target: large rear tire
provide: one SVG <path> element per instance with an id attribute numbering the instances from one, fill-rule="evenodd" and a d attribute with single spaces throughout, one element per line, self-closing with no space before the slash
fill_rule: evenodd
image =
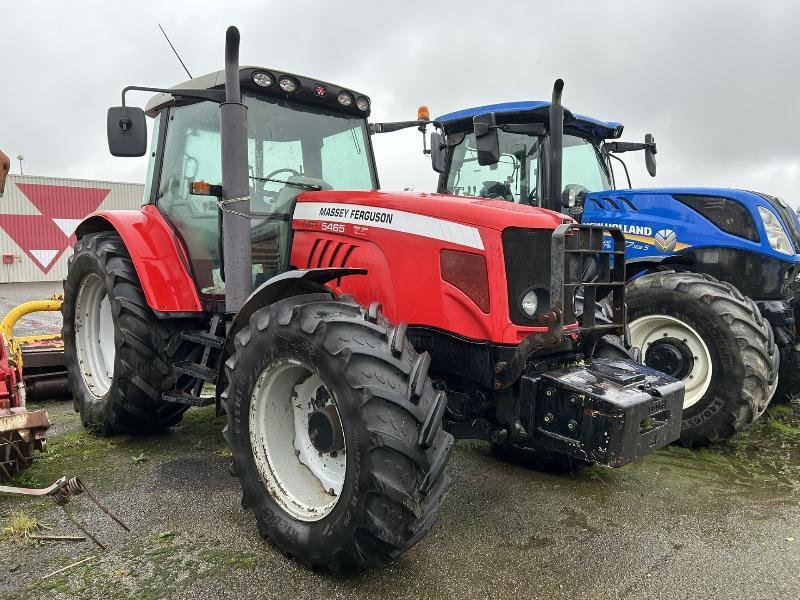
<path id="1" fill-rule="evenodd" d="M 366 311 L 354 303 L 334 300 L 326 293 L 289 298 L 255 312 L 235 337 L 235 352 L 225 363 L 228 386 L 222 400 L 229 419 L 224 433 L 232 449 L 234 473 L 241 480 L 244 505 L 253 511 L 262 534 L 270 538 L 282 552 L 311 567 L 324 567 L 338 573 L 369 565 L 382 565 L 410 548 L 431 528 L 450 481 L 444 469 L 454 440 L 441 426 L 447 400 L 445 394 L 434 390 L 427 376 L 428 354 L 418 355 L 405 338 L 405 326 L 391 327 L 374 306 Z"/>
<path id="2" fill-rule="evenodd" d="M 777 384 L 779 357 L 771 327 L 762 317 L 755 303 L 729 284 L 703 274 L 680 272 L 657 272 L 632 280 L 627 287 L 628 316 L 632 345 L 641 348 L 645 364 L 682 380 L 686 386 L 680 443 L 688 446 L 703 445 L 731 438 L 734 434 L 751 426 L 767 407 Z"/>
<path id="3" fill-rule="evenodd" d="M 167 322 L 157 318 L 146 302 L 137 274 L 123 242 L 115 232 L 101 232 L 84 236 L 76 243 L 74 255 L 70 258 L 62 305 L 64 350 L 68 381 L 73 394 L 75 410 L 79 413 L 84 426 L 101 435 L 149 432 L 173 426 L 180 421 L 188 406 L 162 401 L 161 391 L 174 387 L 175 380 L 165 350 L 173 331 Z"/>

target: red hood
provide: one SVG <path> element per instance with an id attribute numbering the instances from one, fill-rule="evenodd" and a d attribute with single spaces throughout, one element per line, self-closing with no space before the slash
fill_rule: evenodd
<path id="1" fill-rule="evenodd" d="M 305 192 L 298 196 L 298 202 L 322 202 L 334 204 L 353 204 L 404 211 L 470 225 L 490 228 L 500 231 L 511 225 L 525 228 L 554 229 L 560 224 L 574 222 L 569 216 L 544 209 L 517 204 L 507 201 L 418 192 L 354 191 L 332 190 Z"/>

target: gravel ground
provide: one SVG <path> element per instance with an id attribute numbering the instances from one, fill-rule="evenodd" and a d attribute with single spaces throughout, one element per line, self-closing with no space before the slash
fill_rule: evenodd
<path id="1" fill-rule="evenodd" d="M 61 474 L 80 475 L 131 528 L 131 534 L 120 530 L 82 496 L 72 502 L 73 511 L 111 548 L 103 553 L 88 543 L 31 542 L 4 532 L 10 551 L 0 566 L 0 597 L 19 598 L 44 595 L 49 598 L 198 598 L 374 598 L 380 596 L 459 598 L 533 597 L 560 598 L 797 598 L 800 578 L 800 408 L 780 407 L 733 443 L 698 451 L 671 447 L 617 471 L 594 467 L 572 477 L 546 475 L 492 458 L 485 444 L 459 442 L 449 465 L 453 485 L 435 527 L 415 548 L 389 567 L 342 579 L 307 571 L 259 537 L 252 516 L 240 508 L 238 483 L 227 474 L 229 458 L 212 407 L 190 410 L 182 424 L 169 432 L 145 438 L 95 438 L 83 432 L 69 403 L 45 403 L 53 421 L 48 453 L 20 478 L 20 484 L 45 485 Z M 0 501 L 0 530 L 21 512 L 39 520 L 56 533 L 77 533 L 60 511 L 46 501 L 6 498 Z M 88 556 L 94 560 L 44 581 L 41 576 Z"/>
<path id="2" fill-rule="evenodd" d="M 50 501 L 6 496 L 0 499 L 0 542 L 5 550 L 0 566 L 0 598 L 370 598 L 390 596 L 409 598 L 758 598 L 794 598 L 800 596 L 800 407 L 777 406 L 749 432 L 726 444 L 696 451 L 671 446 L 617 471 L 594 467 L 574 476 L 552 476 L 494 458 L 484 443 L 459 442 L 448 467 L 453 483 L 434 529 L 415 547 L 391 566 L 343 578 L 308 571 L 282 555 L 258 535 L 253 517 L 241 508 L 238 482 L 228 475 L 229 455 L 220 432 L 223 424 L 211 407 L 190 410 L 181 425 L 163 434 L 145 437 L 96 438 L 83 431 L 70 402 L 44 402 L 53 422 L 47 450 L 30 469 L 18 476 L 18 485 L 45 486 L 63 474 L 80 476 L 131 528 L 130 534 L 120 529 L 81 495 L 69 504 L 74 512 L 110 549 L 103 553 L 88 542 L 34 542 L 15 532 L 22 516 L 57 534 L 74 534 L 79 532 Z M 0 287 L 0 310 L 30 297 L 47 297 L 57 286 L 38 284 L 13 294 Z M 47 579 L 47 574 L 89 556 L 92 560 Z"/>

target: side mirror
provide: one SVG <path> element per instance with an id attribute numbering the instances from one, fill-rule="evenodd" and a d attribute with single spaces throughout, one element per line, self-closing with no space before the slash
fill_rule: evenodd
<path id="1" fill-rule="evenodd" d="M 479 165 L 483 166 L 496 164 L 500 160 L 499 139 L 498 132 L 496 128 L 496 121 L 494 113 L 486 113 L 488 114 L 478 115 L 473 118 L 473 124 L 476 141 L 476 146 L 478 161 Z"/>
<path id="2" fill-rule="evenodd" d="M 107 118 L 107 136 L 110 153 L 114 156 L 123 157 L 134 157 L 145 156 L 147 149 L 147 128 L 145 114 L 141 108 L 133 107 L 113 107 L 108 109 Z"/>
<path id="3" fill-rule="evenodd" d="M 433 170 L 438 173 L 444 173 L 446 169 L 446 155 L 445 151 L 446 147 L 443 143 L 442 137 L 439 132 L 432 132 L 430 138 L 430 146 L 431 162 Z"/>
<path id="4" fill-rule="evenodd" d="M 651 177 L 656 177 L 656 160 L 655 155 L 657 151 L 656 143 L 653 135 L 649 133 L 645 135 L 645 161 L 647 170 Z"/>

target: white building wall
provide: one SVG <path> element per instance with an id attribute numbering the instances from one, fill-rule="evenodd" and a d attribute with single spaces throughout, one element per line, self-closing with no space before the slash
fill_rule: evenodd
<path id="1" fill-rule="evenodd" d="M 86 215 L 98 209 L 137 209 L 142 203 L 144 185 L 136 184 L 31 176 L 9 175 L 4 194 L 0 202 L 0 283 L 62 280 L 66 277 L 67 261 L 73 250 L 75 228 Z"/>

